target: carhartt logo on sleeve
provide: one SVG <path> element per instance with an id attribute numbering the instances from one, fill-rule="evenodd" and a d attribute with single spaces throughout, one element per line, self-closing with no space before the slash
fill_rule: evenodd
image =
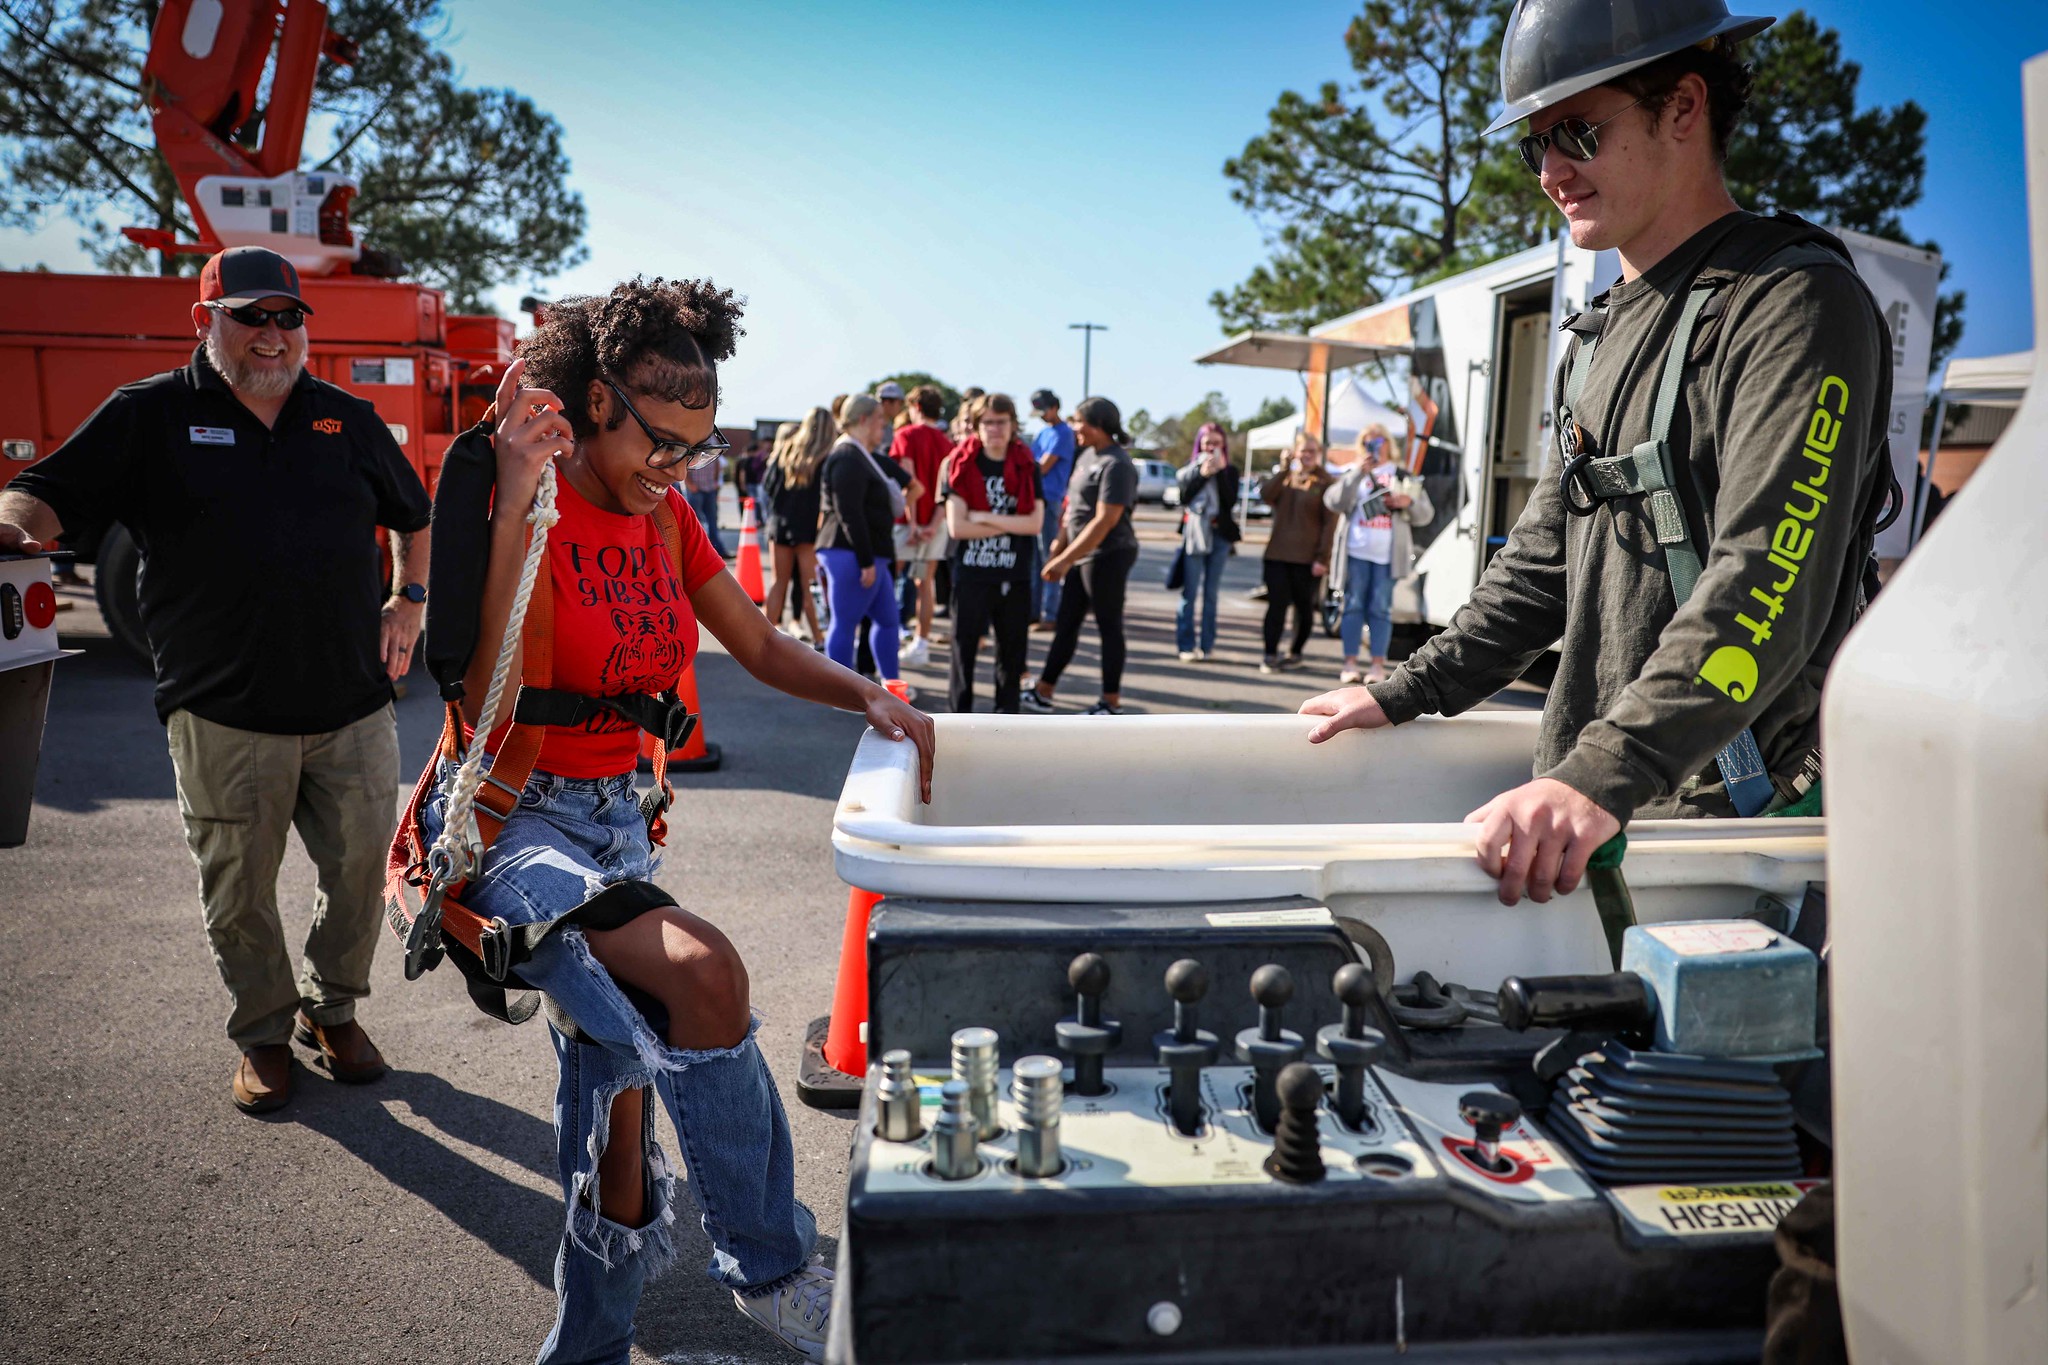
<path id="1" fill-rule="evenodd" d="M 316 432 L 329 435 L 340 434 L 343 430 L 343 423 L 341 419 L 333 418 L 322 418 L 314 421 L 312 425 Z"/>
<path id="2" fill-rule="evenodd" d="M 1746 701 L 1754 692 L 1759 672 L 1756 660 L 1748 651 L 1738 646 L 1722 646 L 1714 651 L 1696 677 L 1696 681 L 1709 683 L 1737 702 Z"/>
<path id="3" fill-rule="evenodd" d="M 220 445 L 231 445 L 235 443 L 235 434 L 232 428 L 222 428 L 193 426 L 188 428 L 189 440 L 195 444 Z"/>

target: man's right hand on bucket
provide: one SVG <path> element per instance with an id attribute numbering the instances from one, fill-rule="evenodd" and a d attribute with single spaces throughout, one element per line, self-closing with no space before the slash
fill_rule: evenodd
<path id="1" fill-rule="evenodd" d="M 1382 728 L 1390 723 L 1384 712 L 1365 686 L 1351 686 L 1332 690 L 1304 702 L 1299 709 L 1299 714 L 1326 717 L 1309 732 L 1310 743 L 1320 743 L 1345 730 Z"/>

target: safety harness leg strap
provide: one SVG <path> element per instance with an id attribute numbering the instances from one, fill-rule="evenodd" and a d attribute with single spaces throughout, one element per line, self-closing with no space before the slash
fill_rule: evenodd
<path id="1" fill-rule="evenodd" d="M 1581 337 L 1558 416 L 1561 449 L 1567 457 L 1560 474 L 1565 503 L 1575 515 L 1591 515 L 1599 501 L 1644 494 L 1656 538 L 1662 549 L 1676 607 L 1683 609 L 1704 569 L 1677 491 L 1677 473 L 1668 438 L 1683 386 L 1684 372 L 1701 313 L 1726 278 L 1706 277 L 1693 281 L 1658 380 L 1649 439 L 1623 455 L 1595 458 L 1580 449 L 1580 433 L 1572 415 L 1589 373 L 1599 334 L 1597 327 Z M 1747 818 L 1761 814 L 1777 794 L 1752 733 L 1746 726 L 1715 758 L 1736 813 Z"/>

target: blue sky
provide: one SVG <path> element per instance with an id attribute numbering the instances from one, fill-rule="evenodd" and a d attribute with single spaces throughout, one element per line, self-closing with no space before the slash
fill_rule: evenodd
<path id="1" fill-rule="evenodd" d="M 537 4 L 519 0 L 449 0 L 450 47 L 470 84 L 515 87 L 558 116 L 590 216 L 590 261 L 554 279 L 508 286 L 500 302 L 509 315 L 520 293 L 597 291 L 628 274 L 709 275 L 749 297 L 748 334 L 724 378 L 726 421 L 789 415 L 887 372 L 914 369 L 1022 394 L 1048 384 L 1070 402 L 1080 395 L 1081 343 L 1069 322 L 1097 320 L 1093 386 L 1130 409 L 1181 410 L 1215 387 L 1244 415 L 1268 394 L 1294 394 L 1291 375 L 1191 364 L 1220 335 L 1206 297 L 1243 277 L 1264 255 L 1259 229 L 1229 198 L 1220 163 L 1259 130 L 1277 93 L 1347 73 L 1340 35 L 1357 4 L 1315 0 L 1184 4 L 634 3 Z M 1936 27 L 1912 0 L 1832 0 L 1809 7 L 1863 66 L 1862 105 L 1916 99 L 1929 111 L 1927 196 L 1905 216 L 1915 235 L 1937 238 L 1970 300 L 1962 355 L 2028 347 L 2019 62 L 2048 47 L 2048 3 L 1989 0 Z M 58 221 L 34 239 L 0 234 L 0 262 L 74 265 L 72 226 Z"/>

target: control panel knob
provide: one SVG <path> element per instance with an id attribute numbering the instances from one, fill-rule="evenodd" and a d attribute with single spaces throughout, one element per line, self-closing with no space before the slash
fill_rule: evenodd
<path id="1" fill-rule="evenodd" d="M 1283 1028 L 1282 1009 L 1292 998 L 1294 987 L 1291 973 L 1283 966 L 1268 963 L 1255 971 L 1251 978 L 1251 994 L 1259 1010 L 1258 1026 L 1240 1031 L 1235 1039 L 1238 1058 L 1254 1068 L 1254 1115 L 1261 1130 L 1275 1132 L 1281 1112 L 1275 1083 L 1281 1069 L 1303 1057 L 1306 1048 L 1300 1035 Z"/>
<path id="2" fill-rule="evenodd" d="M 1103 1018 L 1101 1000 L 1112 978 L 1109 964 L 1101 955 L 1091 952 L 1074 957 L 1066 973 L 1077 998 L 1074 1016 L 1058 1021 L 1055 1030 L 1059 1048 L 1071 1058 L 1074 1072 L 1073 1093 L 1085 1096 L 1101 1095 L 1106 1089 L 1103 1078 L 1105 1056 L 1121 1039 L 1121 1023 Z"/>
<path id="3" fill-rule="evenodd" d="M 1336 1064 L 1338 1081 L 1335 1106 L 1340 1122 L 1354 1131 L 1364 1131 L 1372 1124 L 1365 1101 L 1366 1069 L 1379 1058 L 1386 1042 L 1384 1034 L 1366 1022 L 1369 1005 L 1377 990 L 1369 968 L 1353 962 L 1337 969 L 1332 986 L 1342 1008 L 1341 1022 L 1323 1027 L 1317 1034 L 1317 1053 Z"/>
<path id="4" fill-rule="evenodd" d="M 1514 1169 L 1513 1162 L 1501 1156 L 1500 1141 L 1502 1133 L 1519 1121 L 1522 1115 L 1521 1105 L 1513 1096 L 1490 1090 L 1469 1092 L 1460 1097 L 1459 1108 L 1460 1117 L 1474 1128 L 1474 1163 L 1493 1172 L 1505 1173 Z"/>
<path id="5" fill-rule="evenodd" d="M 877 1090 L 877 1136 L 887 1141 L 903 1143 L 915 1142 L 923 1133 L 921 1114 L 921 1096 L 912 1073 L 912 1056 L 907 1050 L 897 1049 L 884 1053 Z"/>
<path id="6" fill-rule="evenodd" d="M 1281 1109 L 1275 1134 L 1275 1148 L 1264 1165 L 1268 1174 L 1285 1183 L 1304 1184 L 1322 1180 L 1327 1172 L 1320 1151 L 1318 1110 L 1325 1093 L 1323 1080 L 1314 1067 L 1302 1062 L 1293 1062 L 1279 1072 L 1275 1087 Z"/>
<path id="7" fill-rule="evenodd" d="M 1155 1034 L 1154 1043 L 1159 1065 L 1169 1070 L 1169 1115 L 1176 1130 L 1189 1137 L 1200 1133 L 1203 1111 L 1200 1094 L 1202 1068 L 1215 1063 L 1221 1050 L 1217 1035 L 1198 1027 L 1198 1003 L 1204 998 L 1210 981 L 1207 970 L 1198 960 L 1182 959 L 1171 964 L 1165 974 L 1165 986 L 1174 1004 L 1174 1028 Z"/>
<path id="8" fill-rule="evenodd" d="M 970 1178 L 979 1173 L 982 1167 L 977 1146 L 977 1123 L 970 1105 L 969 1086 L 958 1079 L 946 1081 L 942 1089 L 941 1107 L 933 1128 L 933 1170 L 939 1178 L 950 1181 Z"/>

